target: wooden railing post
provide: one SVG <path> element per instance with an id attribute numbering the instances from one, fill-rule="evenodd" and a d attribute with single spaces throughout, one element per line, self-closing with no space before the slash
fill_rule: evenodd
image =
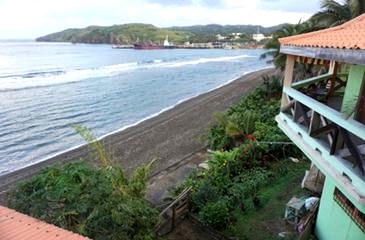
<path id="1" fill-rule="evenodd" d="M 175 223 L 176 213 L 176 206 L 175 204 L 172 208 L 172 212 L 171 227 L 172 231 L 175 227 Z"/>
<path id="2" fill-rule="evenodd" d="M 285 69 L 283 85 L 284 87 L 288 87 L 292 84 L 294 71 L 295 60 L 295 56 L 293 55 L 287 55 Z M 289 100 L 288 102 L 287 96 L 283 93 L 281 104 L 282 107 L 288 104 Z"/>

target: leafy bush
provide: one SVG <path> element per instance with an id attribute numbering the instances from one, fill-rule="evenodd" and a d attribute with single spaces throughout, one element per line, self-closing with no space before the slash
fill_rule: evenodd
<path id="1" fill-rule="evenodd" d="M 117 167 L 109 168 L 96 168 L 84 163 L 74 163 L 59 167 L 53 167 L 45 170 L 27 181 L 21 183 L 10 193 L 8 206 L 24 213 L 61 227 L 95 239 L 154 239 L 154 226 L 157 221 L 158 212 L 149 206 L 147 202 L 141 197 L 145 188 L 144 185 L 145 178 L 139 176 L 144 175 L 145 168 L 141 168 L 135 172 L 135 177 L 129 181 L 122 176 L 123 171 Z"/>
<path id="2" fill-rule="evenodd" d="M 213 227 L 217 229 L 221 229 L 225 227 L 229 220 L 230 215 L 228 205 L 227 207 L 227 202 L 224 198 L 214 202 L 210 202 L 205 205 L 202 209 L 199 214 L 199 218 L 204 222 Z"/>
<path id="3" fill-rule="evenodd" d="M 287 174 L 286 167 L 287 162 L 281 161 L 292 154 L 300 154 L 299 150 L 295 147 L 278 127 L 274 118 L 279 113 L 281 93 L 281 79 L 276 77 L 264 77 L 263 84 L 236 104 L 232 106 L 223 113 L 218 113 L 214 115 L 216 122 L 208 134 L 208 141 L 210 148 L 216 150 L 208 161 L 209 169 L 201 171 L 191 176 L 183 185 L 193 187 L 192 197 L 193 209 L 202 221 L 215 228 L 225 227 L 227 223 L 235 221 L 234 211 L 239 207 L 243 212 L 260 207 L 261 200 L 258 192 L 266 185 L 277 177 Z M 285 142 L 290 144 L 281 144 Z"/>
<path id="4" fill-rule="evenodd" d="M 200 209 L 204 207 L 204 205 L 210 202 L 213 202 L 220 198 L 222 194 L 222 192 L 220 188 L 214 185 L 209 181 L 201 181 L 192 196 L 192 201 L 195 207 L 195 208 Z"/>
<path id="5" fill-rule="evenodd" d="M 102 167 L 94 167 L 83 162 L 73 163 L 62 166 L 55 166 L 44 170 L 39 174 L 28 180 L 20 183 L 10 192 L 8 204 L 11 208 L 69 230 L 76 232 L 94 239 L 105 239 L 142 240 L 156 239 L 154 227 L 158 220 L 158 211 L 151 207 L 144 198 L 149 170 L 152 163 L 136 169 L 130 179 L 126 178 L 122 169 L 111 165 L 111 161 L 104 148 L 85 127 L 75 126 L 75 130 L 90 143 L 95 157 L 100 159 Z"/>

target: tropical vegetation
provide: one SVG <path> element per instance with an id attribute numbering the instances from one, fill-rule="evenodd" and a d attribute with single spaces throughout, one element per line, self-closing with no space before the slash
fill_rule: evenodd
<path id="1" fill-rule="evenodd" d="M 237 221 L 237 217 L 235 213 L 239 208 L 242 215 L 261 207 L 264 198 L 260 193 L 263 188 L 288 173 L 288 166 L 290 166 L 289 156 L 301 156 L 300 152 L 279 129 L 274 121 L 274 117 L 279 110 L 279 100 L 281 96 L 281 79 L 277 77 L 269 77 L 265 76 L 262 85 L 223 113 L 216 114 L 216 122 L 211 128 L 207 138 L 211 149 L 214 150 L 211 156 L 207 161 L 208 168 L 196 171 L 175 191 L 179 192 L 184 187 L 192 186 L 192 207 L 193 211 L 203 223 L 220 230 L 226 229 Z"/>
<path id="2" fill-rule="evenodd" d="M 319 26 L 323 28 L 331 27 L 342 24 L 364 13 L 365 13 L 365 1 L 361 0 L 346 0 L 341 2 L 332 0 L 322 0 L 321 5 L 321 11 L 313 15 L 310 21 L 316 21 Z"/>
<path id="3" fill-rule="evenodd" d="M 44 170 L 39 174 L 26 181 L 20 183 L 10 192 L 8 206 L 29 215 L 61 227 L 94 239 L 148 240 L 156 239 L 154 228 L 158 218 L 158 211 L 150 206 L 144 198 L 146 187 L 146 182 L 149 175 L 150 164 L 137 168 L 130 178 L 126 177 L 122 169 L 112 165 L 102 145 L 92 135 L 87 129 L 79 126 L 74 127 L 86 139 L 90 142 L 95 156 L 99 156 L 101 167 L 92 166 L 84 161 L 60 166 L 54 166 Z"/>
<path id="4" fill-rule="evenodd" d="M 35 40 L 40 41 L 63 42 L 84 43 L 102 43 L 125 44 L 132 44 L 139 40 L 140 41 L 151 41 L 156 43 L 163 42 L 167 34 L 170 40 L 176 43 L 182 43 L 188 39 L 192 34 L 185 32 L 158 28 L 149 24 L 124 24 L 122 25 L 115 25 L 107 27 L 97 26 L 91 26 L 80 29 L 70 29 L 40 37 Z"/>

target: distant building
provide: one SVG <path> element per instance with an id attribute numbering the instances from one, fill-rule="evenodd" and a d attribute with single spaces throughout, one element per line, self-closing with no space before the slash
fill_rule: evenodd
<path id="1" fill-rule="evenodd" d="M 243 33 L 231 33 L 231 35 L 235 41 L 236 40 L 239 39 L 242 34 Z"/>
<path id="2" fill-rule="evenodd" d="M 221 41 L 226 39 L 226 37 L 221 35 L 222 34 L 217 34 L 216 37 L 218 41 Z"/>
<path id="3" fill-rule="evenodd" d="M 168 35 L 166 35 L 166 37 L 163 43 L 163 46 L 166 47 L 173 46 L 173 44 L 171 44 L 168 40 Z"/>
<path id="4" fill-rule="evenodd" d="M 252 37 L 255 41 L 260 42 L 262 40 L 266 39 L 268 38 L 263 35 L 265 34 L 257 33 L 255 34 L 253 34 Z"/>
<path id="5" fill-rule="evenodd" d="M 252 39 L 258 42 L 259 42 L 265 39 L 271 39 L 272 37 L 272 35 L 267 37 L 263 34 L 261 32 L 260 34 L 260 29 L 261 28 L 257 27 L 257 33 L 252 35 Z"/>

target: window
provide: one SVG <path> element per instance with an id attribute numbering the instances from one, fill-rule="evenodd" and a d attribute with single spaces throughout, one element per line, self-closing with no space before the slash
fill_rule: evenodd
<path id="1" fill-rule="evenodd" d="M 365 231 L 365 214 L 359 211 L 351 202 L 339 189 L 335 188 L 334 195 L 334 199 L 342 208 L 351 218 L 359 227 L 364 233 Z"/>

